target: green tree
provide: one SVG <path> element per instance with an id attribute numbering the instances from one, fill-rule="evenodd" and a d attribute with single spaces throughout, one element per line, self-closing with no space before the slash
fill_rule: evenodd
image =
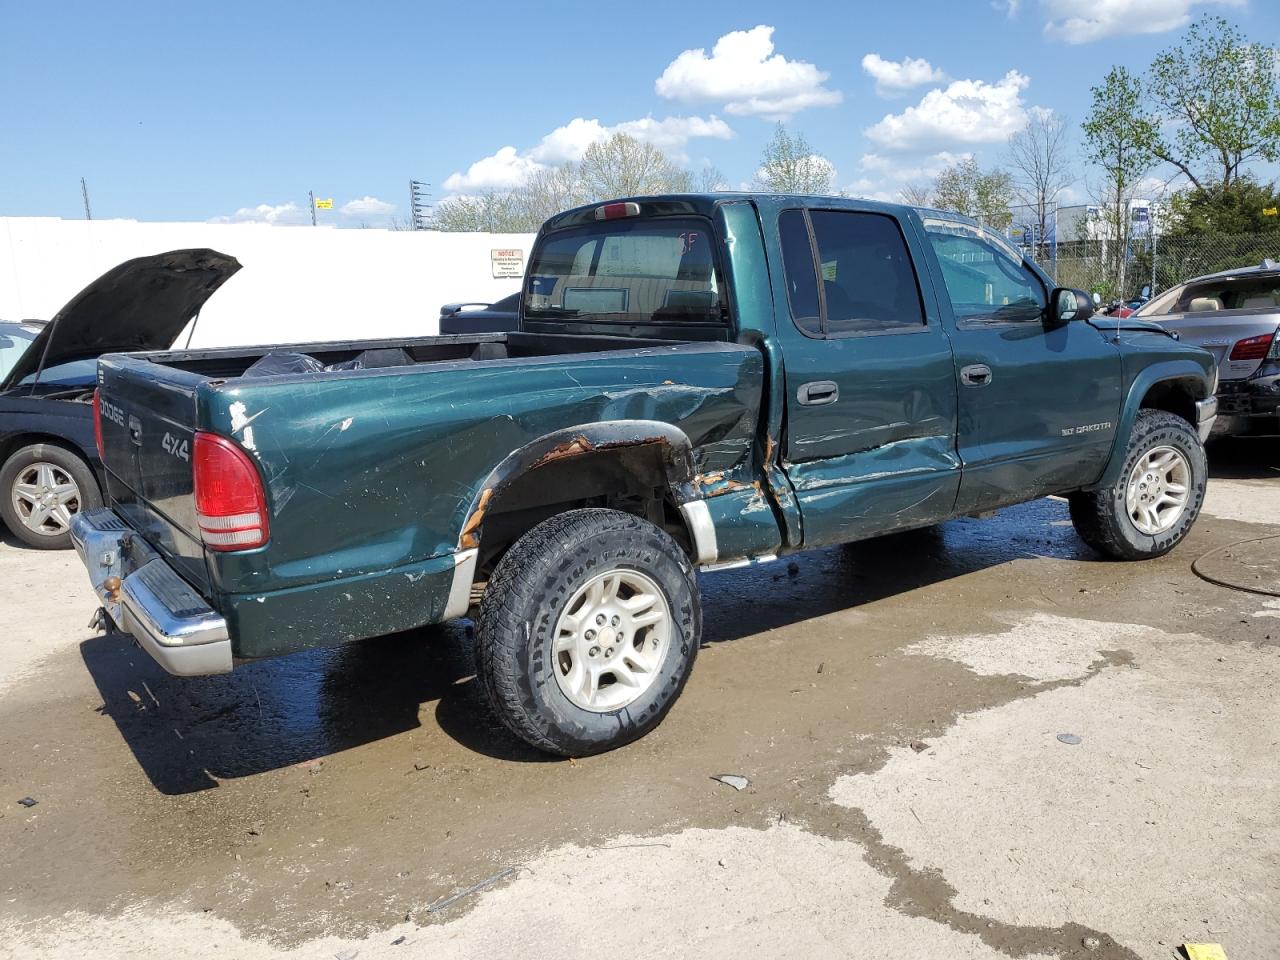
<path id="1" fill-rule="evenodd" d="M 1280 49 L 1248 41 L 1239 30 L 1220 17 L 1206 15 L 1189 27 L 1181 43 L 1159 54 L 1149 68 L 1145 85 L 1154 109 L 1144 143 L 1151 154 L 1181 170 L 1195 188 L 1226 190 L 1241 176 L 1243 166 L 1253 161 L 1276 161 L 1280 156 Z"/>
<path id="2" fill-rule="evenodd" d="M 825 194 L 833 192 L 834 168 L 828 160 L 814 151 L 801 133 L 790 134 L 782 123 L 778 123 L 773 136 L 764 149 L 760 168 L 755 178 L 757 187 L 762 190 L 776 193 Z"/>
<path id="3" fill-rule="evenodd" d="M 1155 160 L 1150 146 L 1157 134 L 1154 123 L 1143 109 L 1142 81 L 1123 67 L 1112 67 L 1100 85 L 1091 88 L 1091 109 L 1083 125 L 1088 159 L 1101 174 L 1101 181 L 1093 186 L 1100 211 L 1101 242 L 1104 247 L 1104 281 L 1110 289 L 1124 289 L 1125 258 L 1131 227 L 1129 208 L 1141 181 L 1151 169 Z"/>
<path id="4" fill-rule="evenodd" d="M 1227 190 L 1191 188 L 1174 195 L 1171 204 L 1171 233 L 1182 236 L 1200 234 L 1235 235 L 1280 232 L 1280 216 L 1263 212 L 1270 210 L 1280 210 L 1280 193 L 1274 184 L 1262 184 L 1248 174 L 1237 177 Z"/>
<path id="5" fill-rule="evenodd" d="M 932 203 L 940 208 L 974 218 L 982 224 L 996 230 L 1005 230 L 1012 221 L 1010 207 L 1014 198 L 1012 177 L 1005 171 L 997 169 L 983 171 L 974 159 L 967 158 L 939 172 L 935 180 L 932 193 Z"/>

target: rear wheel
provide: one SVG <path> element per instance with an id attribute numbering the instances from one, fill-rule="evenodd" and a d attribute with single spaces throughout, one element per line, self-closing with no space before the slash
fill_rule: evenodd
<path id="1" fill-rule="evenodd" d="M 78 512 L 99 507 L 102 502 L 97 482 L 90 468 L 78 455 L 63 447 L 52 444 L 33 444 L 19 449 L 11 455 L 0 470 L 0 515 L 11 532 L 26 544 L 41 549 L 58 549 L 70 547 L 70 519 Z"/>
<path id="2" fill-rule="evenodd" d="M 498 564 L 484 594 L 476 627 L 477 672 L 494 712 L 515 735 L 539 749 L 562 755 L 579 756 L 602 752 L 635 740 L 657 726 L 679 695 L 690 672 L 700 640 L 701 615 L 694 569 L 683 551 L 667 533 L 647 521 L 622 512 L 595 508 L 571 511 L 546 520 L 517 541 Z"/>
<path id="3" fill-rule="evenodd" d="M 1203 501 L 1207 476 L 1207 460 L 1199 436 L 1186 420 L 1164 411 L 1142 410 L 1135 421 L 1119 478 L 1109 489 L 1075 493 L 1069 498 L 1071 518 L 1079 536 L 1095 550 L 1118 559 L 1132 560 L 1156 557 L 1168 552 L 1186 536 L 1197 517 Z"/>

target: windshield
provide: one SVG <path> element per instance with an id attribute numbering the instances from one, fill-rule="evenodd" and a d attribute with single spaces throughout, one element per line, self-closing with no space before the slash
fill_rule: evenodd
<path id="1" fill-rule="evenodd" d="M 1139 309 L 1135 315 L 1146 317 L 1162 316 L 1177 313 L 1212 313 L 1230 310 L 1280 310 L 1280 274 L 1259 274 L 1251 276 L 1218 278 L 1195 281 L 1172 288 Z"/>
<path id="2" fill-rule="evenodd" d="M 6 378 L 38 334 L 38 329 L 11 323 L 0 324 L 0 380 Z"/>
<path id="3" fill-rule="evenodd" d="M 525 316 L 530 319 L 581 318 L 607 322 L 652 323 L 721 321 L 722 297 L 710 223 L 692 218 L 621 219 L 549 234 L 534 253 L 525 294 Z"/>

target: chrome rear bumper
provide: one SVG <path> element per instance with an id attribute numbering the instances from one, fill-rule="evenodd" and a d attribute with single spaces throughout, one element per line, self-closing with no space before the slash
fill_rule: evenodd
<path id="1" fill-rule="evenodd" d="M 147 544 L 108 508 L 75 515 L 71 525 L 71 538 L 107 615 L 120 631 L 130 634 L 168 672 L 182 677 L 230 672 L 232 668 L 232 652 L 226 621 Z"/>

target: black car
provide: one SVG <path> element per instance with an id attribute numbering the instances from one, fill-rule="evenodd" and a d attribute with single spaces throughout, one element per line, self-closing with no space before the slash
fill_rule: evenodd
<path id="1" fill-rule="evenodd" d="M 179 250 L 131 260 L 109 270 L 74 297 L 46 324 L 30 321 L 0 322 L 0 518 L 17 538 L 33 547 L 50 549 L 70 546 L 69 527 L 72 514 L 101 505 L 103 475 L 94 435 L 93 410 L 97 358 L 106 353 L 166 349 L 208 299 L 241 266 L 235 259 L 208 249 Z"/>
<path id="2" fill-rule="evenodd" d="M 518 313 L 521 294 L 518 292 L 493 303 L 452 303 L 444 305 L 440 310 L 439 331 L 441 335 L 452 335 L 482 332 L 514 332 L 518 326 Z"/>

